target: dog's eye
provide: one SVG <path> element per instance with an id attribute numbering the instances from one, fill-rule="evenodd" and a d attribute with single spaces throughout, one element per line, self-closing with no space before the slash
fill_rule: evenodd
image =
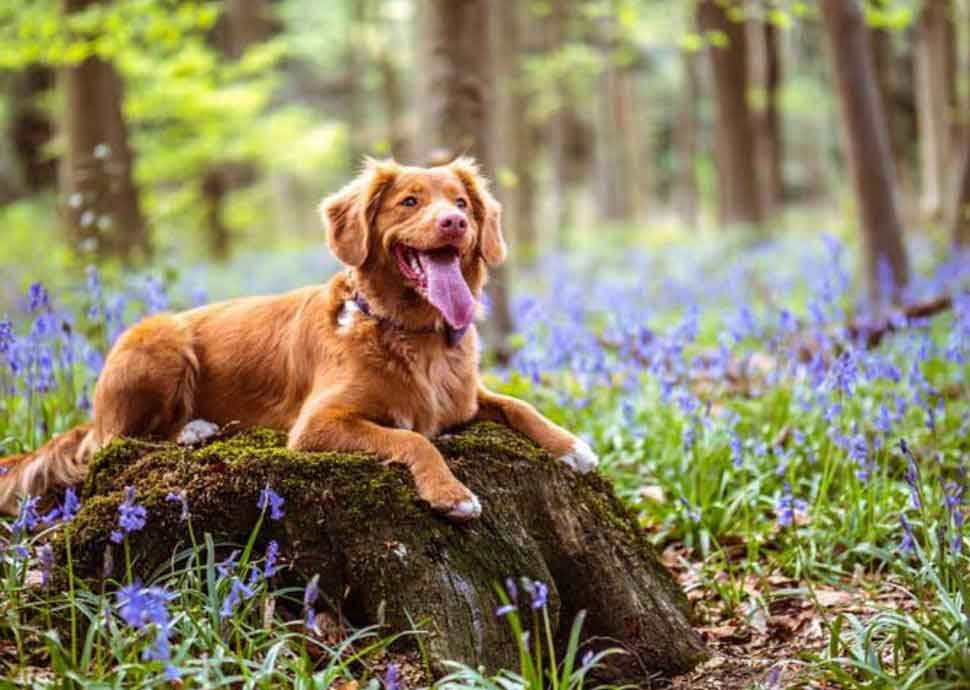
<path id="1" fill-rule="evenodd" d="M 455 203 L 458 208 L 460 209 L 464 209 L 467 207 L 467 203 L 465 199 L 463 198 L 458 198 Z"/>
<path id="2" fill-rule="evenodd" d="M 409 207 L 415 207 L 418 203 L 418 199 L 414 196 L 407 196 L 401 201 L 401 205 Z"/>

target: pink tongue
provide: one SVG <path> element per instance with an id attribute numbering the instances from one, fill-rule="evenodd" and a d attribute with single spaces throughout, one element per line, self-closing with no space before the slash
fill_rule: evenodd
<path id="1" fill-rule="evenodd" d="M 428 299 L 441 313 L 452 328 L 458 331 L 465 328 L 473 321 L 476 302 L 462 275 L 459 256 L 455 251 L 439 251 L 432 253 L 419 252 L 418 256 L 428 280 L 427 293 Z"/>

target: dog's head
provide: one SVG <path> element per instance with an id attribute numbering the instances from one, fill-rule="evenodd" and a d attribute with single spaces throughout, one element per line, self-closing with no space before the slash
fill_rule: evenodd
<path id="1" fill-rule="evenodd" d="M 377 300 L 385 310 L 404 323 L 415 327 L 442 318 L 454 329 L 464 329 L 472 322 L 486 277 L 486 265 L 497 265 L 505 259 L 506 249 L 500 226 L 500 206 L 490 193 L 473 160 L 461 158 L 447 165 L 429 168 L 405 167 L 391 161 L 368 160 L 359 177 L 323 201 L 321 208 L 330 249 L 341 262 L 356 269 L 359 277 L 369 288 L 368 298 Z"/>

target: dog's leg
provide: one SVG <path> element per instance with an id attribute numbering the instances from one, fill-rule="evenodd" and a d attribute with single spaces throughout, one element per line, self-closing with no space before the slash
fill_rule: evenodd
<path id="1" fill-rule="evenodd" d="M 527 436 L 556 458 L 580 473 L 584 473 L 594 470 L 598 464 L 598 459 L 588 444 L 544 417 L 529 404 L 515 398 L 494 393 L 480 387 L 478 395 L 478 418 L 499 422 L 508 426 Z"/>
<path id="2" fill-rule="evenodd" d="M 363 451 L 373 453 L 386 462 L 399 463 L 408 467 L 415 481 L 419 496 L 430 504 L 432 508 L 454 520 L 463 521 L 477 518 L 481 512 L 480 502 L 472 492 L 454 477 L 438 450 L 424 436 L 411 431 L 384 427 L 348 412 L 344 407 L 311 405 L 300 416 L 289 435 L 288 447 L 297 450 Z"/>

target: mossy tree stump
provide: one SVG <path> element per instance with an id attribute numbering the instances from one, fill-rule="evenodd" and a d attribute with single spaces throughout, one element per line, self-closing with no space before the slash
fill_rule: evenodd
<path id="1" fill-rule="evenodd" d="M 410 629 L 409 617 L 431 633 L 425 645 L 435 663 L 448 658 L 491 668 L 516 666 L 517 656 L 507 623 L 494 615 L 500 603 L 493 587 L 509 576 L 524 576 L 548 583 L 550 615 L 562 639 L 579 610 L 588 611 L 584 633 L 593 648 L 620 647 L 630 653 L 608 657 L 611 677 L 642 680 L 653 674 L 671 675 L 687 671 L 705 656 L 702 644 L 689 625 L 686 599 L 643 537 L 634 517 L 619 502 L 607 481 L 595 474 L 580 476 L 550 458 L 525 438 L 496 424 L 478 423 L 435 440 L 454 472 L 482 499 L 481 519 L 461 526 L 436 515 L 417 499 L 409 473 L 401 466 L 385 466 L 366 454 L 298 453 L 285 450 L 283 435 L 268 431 L 244 432 L 195 449 L 136 441 L 113 444 L 96 458 L 82 493 L 83 507 L 75 522 L 74 555 L 82 574 L 97 578 L 110 543 L 125 485 L 133 485 L 150 518 L 144 530 L 128 535 L 137 572 L 147 576 L 189 540 L 186 523 L 180 521 L 180 506 L 164 498 L 171 491 L 186 490 L 195 533 L 210 532 L 217 542 L 244 543 L 259 517 L 258 495 L 267 481 L 286 501 L 282 520 L 264 522 L 258 544 L 279 540 L 282 561 L 291 565 L 277 577 L 299 585 L 319 573 L 321 591 L 351 621 L 360 626 L 384 620 L 389 631 Z"/>

